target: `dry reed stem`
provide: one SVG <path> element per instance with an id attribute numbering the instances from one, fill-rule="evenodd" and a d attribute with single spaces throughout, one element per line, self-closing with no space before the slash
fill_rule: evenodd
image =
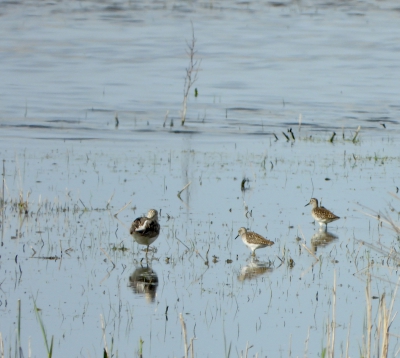
<path id="1" fill-rule="evenodd" d="M 386 256 L 387 256 L 387 260 L 391 259 L 397 262 L 398 264 L 400 261 L 400 256 L 398 252 L 393 248 L 389 248 L 381 243 L 382 242 L 376 243 L 382 247 L 383 248 L 380 248 L 372 244 L 362 240 L 354 239 L 360 244 L 360 248 L 362 246 L 366 246 L 373 250 Z M 366 267 L 364 270 L 368 269 L 368 267 Z M 361 269 L 360 272 L 362 271 Z"/>
<path id="2" fill-rule="evenodd" d="M 1 331 L 0 333 L 0 350 L 1 358 L 4 358 L 4 346 Z"/>
<path id="3" fill-rule="evenodd" d="M 389 326 L 388 319 L 388 311 L 386 308 L 386 304 L 385 293 L 384 293 L 380 302 L 380 330 L 382 333 L 382 344 L 381 353 L 380 357 L 383 358 L 387 357 L 389 340 L 388 333 Z"/>
<path id="4" fill-rule="evenodd" d="M 368 270 L 367 280 L 367 284 L 365 290 L 366 297 L 367 311 L 367 334 L 366 353 L 366 357 L 370 357 L 371 355 L 371 333 L 372 329 L 371 314 L 372 310 L 371 299 L 371 295 L 370 291 L 371 287 L 371 277 L 369 272 Z"/>
<path id="5" fill-rule="evenodd" d="M 333 326 L 332 343 L 331 347 L 332 357 L 334 357 L 334 346 L 335 340 L 336 322 L 336 269 L 334 272 L 334 278 L 333 297 L 333 319 L 332 324 Z"/>
<path id="6" fill-rule="evenodd" d="M 318 263 L 319 260 L 313 252 L 308 248 L 307 247 L 304 243 L 301 243 L 302 246 L 307 250 L 309 254 L 313 256 Z"/>
<path id="7" fill-rule="evenodd" d="M 194 346 L 193 341 L 197 338 L 193 337 L 192 336 L 190 343 L 191 354 L 191 358 L 194 358 Z"/>
<path id="8" fill-rule="evenodd" d="M 127 206 L 131 204 L 132 201 L 129 202 L 122 207 L 118 212 L 114 214 L 114 217 L 117 217 L 118 214 L 124 210 Z"/>
<path id="9" fill-rule="evenodd" d="M 190 182 L 184 186 L 182 190 L 179 191 L 177 195 L 180 200 L 182 200 L 180 195 L 181 195 L 182 192 L 188 187 L 190 187 L 188 186 L 192 183 Z"/>
<path id="10" fill-rule="evenodd" d="M 305 343 L 305 348 L 304 357 L 307 357 L 308 355 L 308 346 L 310 334 L 310 327 L 309 325 L 307 337 Z"/>
<path id="11" fill-rule="evenodd" d="M 345 357 L 349 357 L 349 353 L 348 355 L 349 349 L 350 334 L 351 324 L 351 318 L 350 316 L 350 321 L 348 329 L 347 339 L 346 346 L 346 352 Z"/>
<path id="12" fill-rule="evenodd" d="M 327 338 L 326 351 L 326 356 L 329 358 L 331 357 L 329 353 L 329 349 L 330 335 L 330 330 L 331 326 L 330 325 L 330 320 L 328 315 L 327 322 L 327 330 L 326 334 L 327 334 L 326 340 Z"/>
<path id="13" fill-rule="evenodd" d="M 382 345 L 381 358 L 385 358 L 388 356 L 389 340 L 389 333 L 390 327 L 396 316 L 398 312 L 396 312 L 391 319 L 395 299 L 397 294 L 398 285 L 396 285 L 395 291 L 394 291 L 389 309 L 386 309 L 385 292 L 382 296 L 380 307 L 381 309 L 380 315 L 384 316 L 382 322 L 383 325 L 382 330 L 383 330 L 382 335 Z"/>
<path id="14" fill-rule="evenodd" d="M 180 313 L 179 316 L 182 327 L 182 331 L 184 343 L 185 357 L 186 358 L 188 358 L 188 351 L 187 340 L 187 336 L 186 325 L 183 318 L 182 313 Z"/>
<path id="15" fill-rule="evenodd" d="M 108 349 L 106 337 L 105 328 L 104 318 L 103 318 L 102 314 L 100 314 L 100 318 L 101 324 L 103 335 L 104 349 L 107 355 L 107 357 L 110 357 Z"/>

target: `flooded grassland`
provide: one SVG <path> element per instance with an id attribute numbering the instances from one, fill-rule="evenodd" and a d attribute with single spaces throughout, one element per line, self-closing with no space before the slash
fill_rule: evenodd
<path id="1" fill-rule="evenodd" d="M 396 297 L 399 236 L 383 220 L 390 217 L 397 223 L 400 203 L 388 193 L 396 192 L 399 158 L 393 139 L 385 132 L 376 135 L 380 140 L 359 134 L 358 140 L 336 138 L 332 144 L 329 136 L 295 130 L 296 140 L 286 140 L 283 136 L 238 134 L 224 137 L 216 136 L 132 131 L 128 142 L 114 130 L 114 140 L 25 140 L 9 150 L 10 139 L 3 140 L 1 146 L 4 163 L 4 205 L 2 213 L 1 282 L 1 331 L 6 356 L 14 355 L 20 345 L 25 356 L 43 356 L 46 345 L 33 307 L 36 302 L 49 341 L 54 336 L 54 355 L 59 356 L 99 356 L 105 347 L 121 358 L 141 353 L 144 357 L 181 356 L 185 353 L 180 313 L 186 325 L 188 344 L 193 344 L 195 356 L 239 356 L 249 347 L 249 356 L 318 356 L 331 346 L 341 356 L 358 356 L 369 348 L 367 322 L 372 322 L 371 348 L 377 349 L 377 329 L 381 332 L 379 306 L 386 302 L 391 321 L 399 305 Z M 130 222 L 155 207 L 160 213 L 161 233 L 148 256 L 129 236 Z M 327 233 L 314 224 L 307 203 L 314 196 L 342 219 L 329 224 Z M 272 247 L 257 250 L 255 259 L 236 235 L 242 225 L 276 242 Z M 390 353 L 398 350 L 397 337 L 390 336 Z M 397 333 L 399 325 L 395 316 L 389 332 Z M 16 308 L 21 301 L 20 316 Z M 365 293 L 370 278 L 369 293 Z"/>
<path id="2" fill-rule="evenodd" d="M 395 226 L 399 220 L 398 179 L 399 157 L 399 14 L 397 1 L 325 2 L 114 1 L 43 2 L 27 1 L 0 2 L 1 54 L 0 112 L 1 234 L 0 259 L 0 357 L 43 357 L 48 349 L 56 357 L 138 357 L 241 357 L 320 356 L 353 357 L 396 356 L 399 349 L 398 288 L 399 236 Z M 128 233 L 132 221 L 152 208 L 158 210 L 161 232 L 147 255 Z M 198 78 L 188 93 L 186 126 L 180 125 L 189 44 L 194 38 Z M 242 226 L 275 241 L 273 246 L 257 250 L 255 259 L 236 234 Z M 321 230 L 306 206 L 312 197 L 341 218 Z"/>

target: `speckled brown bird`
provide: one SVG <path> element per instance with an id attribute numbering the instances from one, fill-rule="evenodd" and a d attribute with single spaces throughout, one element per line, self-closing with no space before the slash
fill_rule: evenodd
<path id="1" fill-rule="evenodd" d="M 249 247 L 252 252 L 252 255 L 255 256 L 255 250 L 261 248 L 262 248 L 273 245 L 275 243 L 271 241 L 254 232 L 248 231 L 243 227 L 242 227 L 238 230 L 238 234 L 235 239 L 240 236 L 241 236 L 242 240 L 245 245 Z"/>
<path id="2" fill-rule="evenodd" d="M 311 204 L 312 206 L 311 214 L 316 221 L 319 222 L 320 226 L 323 226 L 325 223 L 325 229 L 327 229 L 327 224 L 336 220 L 340 219 L 341 218 L 337 216 L 327 209 L 322 206 L 318 206 L 318 200 L 314 198 L 311 198 L 309 203 L 304 206 L 307 206 Z"/>

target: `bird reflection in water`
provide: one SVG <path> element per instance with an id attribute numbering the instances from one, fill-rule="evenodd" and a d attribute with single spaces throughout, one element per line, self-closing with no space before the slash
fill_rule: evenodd
<path id="1" fill-rule="evenodd" d="M 268 272 L 272 272 L 274 270 L 273 269 L 270 262 L 260 261 L 255 257 L 251 256 L 250 260 L 246 266 L 242 267 L 241 271 L 238 277 L 239 282 L 240 281 L 251 280 L 263 275 Z"/>
<path id="2" fill-rule="evenodd" d="M 158 285 L 158 277 L 155 271 L 150 267 L 138 267 L 132 274 L 129 278 L 129 285 L 133 290 L 134 294 L 144 295 L 148 303 L 154 302 Z"/>
<path id="3" fill-rule="evenodd" d="M 328 245 L 332 242 L 338 239 L 338 236 L 327 231 L 324 230 L 326 229 L 321 227 L 312 237 L 311 240 L 311 249 L 313 253 L 316 253 L 317 251 L 318 246 L 323 247 L 327 246 Z"/>

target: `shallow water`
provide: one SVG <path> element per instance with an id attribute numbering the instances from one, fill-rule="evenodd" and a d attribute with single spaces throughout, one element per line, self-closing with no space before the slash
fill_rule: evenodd
<path id="1" fill-rule="evenodd" d="M 0 330 L 6 352 L 14 356 L 17 336 L 17 300 L 21 300 L 21 345 L 24 356 L 43 357 L 45 346 L 32 304 L 36 299 L 48 336 L 54 336 L 54 356 L 101 356 L 104 346 L 101 320 L 103 316 L 108 349 L 122 357 L 136 355 L 143 339 L 143 357 L 184 356 L 180 312 L 186 322 L 188 341 L 194 336 L 194 356 L 245 356 L 246 344 L 250 345 L 249 356 L 319 356 L 326 345 L 327 327 L 332 320 L 336 321 L 335 355 L 346 356 L 346 345 L 349 340 L 349 356 L 359 356 L 365 334 L 366 307 L 365 292 L 368 263 L 372 277 L 371 296 L 380 297 L 385 292 L 388 306 L 397 284 L 397 260 L 387 258 L 390 249 L 398 250 L 398 236 L 370 214 L 380 211 L 398 221 L 399 202 L 388 193 L 398 190 L 398 150 L 398 11 L 396 2 L 298 3 L 141 2 L 60 2 L 54 3 L 18 2 L 1 4 L 1 28 L 9 35 L 0 39 L 2 62 L 0 151 L 4 160 L 6 205 L 2 217 Z M 162 232 L 149 262 L 152 271 L 146 271 L 145 252 L 128 236 L 130 222 L 151 208 L 159 209 Z M 199 98 L 189 97 L 187 126 L 179 126 L 185 68 L 185 40 L 190 40 L 192 20 L 202 65 L 197 84 Z M 328 226 L 328 234 L 321 233 L 313 223 L 309 207 L 303 208 L 313 196 L 342 218 Z M 250 258 L 250 252 L 235 235 L 242 225 L 275 241 L 274 246 L 257 251 L 258 261 Z M 18 213 L 19 194 L 28 204 L 28 215 Z M 379 299 L 372 299 L 374 332 L 376 328 Z M 398 339 L 391 335 L 389 348 L 392 356 L 398 351 Z M 389 331 L 397 335 L 400 326 L 396 317 Z M 291 126 L 295 139 L 286 140 L 285 135 Z M 153 281 L 150 287 L 143 283 L 143 275 Z M 190 182 L 190 186 L 178 198 L 177 193 Z M 247 178 L 246 190 L 241 190 L 242 179 Z M 121 124 L 115 127 L 115 112 Z M 332 292 L 336 274 L 336 296 Z M 353 143 L 357 127 L 362 128 Z M 337 137 L 329 143 L 333 130 Z M 399 310 L 395 300 L 393 312 Z"/>
<path id="2" fill-rule="evenodd" d="M 136 351 L 143 338 L 144 356 L 181 356 L 183 349 L 179 313 L 183 313 L 190 338 L 195 336 L 195 355 L 208 356 L 223 355 L 231 344 L 233 356 L 246 348 L 246 342 L 253 346 L 251 351 L 260 355 L 301 355 L 306 349 L 311 357 L 321 352 L 327 320 L 332 316 L 332 291 L 334 271 L 337 276 L 336 330 L 337 350 L 343 352 L 347 339 L 347 331 L 351 323 L 351 352 L 357 352 L 362 342 L 362 330 L 365 313 L 365 267 L 373 259 L 374 295 L 379 296 L 384 290 L 390 298 L 397 279 L 397 268 L 386 256 L 359 244 L 357 238 L 375 244 L 379 240 L 397 249 L 396 235 L 359 211 L 364 209 L 357 204 L 386 209 L 391 200 L 387 192 L 392 185 L 394 191 L 398 157 L 379 161 L 360 154 L 380 150 L 382 142 L 363 140 L 356 145 L 351 142 L 331 143 L 299 140 L 292 144 L 281 141 L 275 142 L 252 136 L 238 136 L 212 143 L 203 137 L 189 136 L 153 144 L 154 133 L 139 133 L 146 138 L 138 149 L 107 141 L 57 142 L 58 148 L 53 150 L 43 141 L 27 140 L 12 151 L 1 149 L 6 161 L 6 199 L 17 199 L 21 189 L 25 198 L 30 191 L 28 216 L 20 215 L 9 203 L 6 209 L 3 230 L 2 264 L 5 274 L 2 286 L 3 317 L 1 329 L 6 347 L 13 343 L 17 300 L 22 299 L 22 346 L 26 349 L 30 336 L 32 351 L 39 356 L 45 347 L 33 311 L 33 298 L 41 309 L 47 332 L 55 337 L 55 352 L 61 355 L 98 355 L 103 348 L 100 314 L 104 316 L 109 344 L 112 336 L 120 357 Z M 151 264 L 158 281 L 156 292 L 147 292 L 139 283 L 135 294 L 131 281 L 146 254 L 129 238 L 128 229 L 131 221 L 152 206 L 161 212 L 162 235 L 154 245 L 157 249 Z M 312 194 L 342 218 L 329 226 L 330 238 L 320 234 L 305 206 Z M 239 226 L 246 226 L 274 240 L 276 245 L 258 252 L 258 263 L 251 260 L 248 249 L 235 237 Z M 241 182 L 244 175 L 249 179 L 248 190 L 241 192 Z M 395 152 L 396 144 L 385 140 L 386 152 Z M 307 246 L 319 258 L 319 262 L 300 245 L 304 240 Z M 177 193 L 189 180 L 190 185 L 178 200 Z M 129 201 L 128 208 L 113 217 Z M 395 321 L 391 329 L 395 332 L 399 324 Z M 292 269 L 288 263 L 291 258 L 295 262 Z M 252 150 L 247 149 L 251 140 Z"/>

